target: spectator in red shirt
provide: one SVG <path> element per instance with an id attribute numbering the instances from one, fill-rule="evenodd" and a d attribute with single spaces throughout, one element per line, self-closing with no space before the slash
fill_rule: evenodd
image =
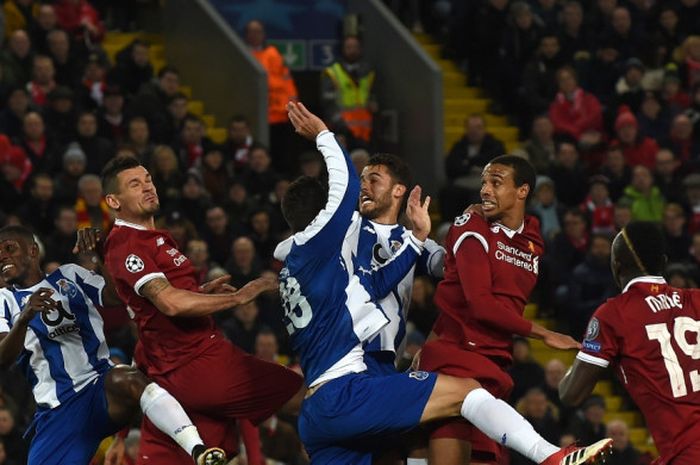
<path id="1" fill-rule="evenodd" d="M 631 166 L 642 165 L 653 170 L 655 163 L 655 156 L 659 149 L 658 145 L 653 139 L 639 135 L 637 119 L 627 106 L 621 106 L 615 122 L 615 127 L 617 138 L 615 142 L 621 146 L 626 163 Z"/>
<path id="2" fill-rule="evenodd" d="M 582 204 L 581 209 L 589 215 L 589 220 L 591 228 L 591 232 L 599 234 L 604 233 L 611 234 L 615 232 L 614 221 L 614 205 L 610 199 L 608 186 L 609 180 L 604 176 L 600 175 L 592 176 L 589 182 L 590 186 L 588 195 Z"/>
<path id="3" fill-rule="evenodd" d="M 105 29 L 97 11 L 90 4 L 87 0 L 59 0 L 54 6 L 60 28 L 66 30 L 77 39 L 82 39 L 87 32 L 90 40 L 100 42 L 104 36 Z"/>
<path id="4" fill-rule="evenodd" d="M 578 84 L 576 75 L 573 69 L 569 66 L 558 69 L 557 78 L 559 89 L 554 101 L 550 104 L 549 111 L 550 118 L 555 128 L 555 133 L 572 137 L 578 140 L 586 133 L 600 133 L 603 127 L 602 112 L 601 106 L 597 98 L 593 95 L 584 91 Z"/>
<path id="5" fill-rule="evenodd" d="M 48 93 L 56 87 L 54 66 L 51 58 L 44 56 L 35 56 L 33 64 L 32 80 L 27 85 L 27 89 L 30 94 L 32 102 L 39 107 L 45 106 L 48 102 Z"/>

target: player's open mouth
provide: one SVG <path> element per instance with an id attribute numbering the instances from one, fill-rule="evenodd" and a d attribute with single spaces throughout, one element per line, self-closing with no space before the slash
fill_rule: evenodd
<path id="1" fill-rule="evenodd" d="M 497 207 L 496 203 L 490 200 L 482 199 L 482 209 L 485 211 L 493 210 Z"/>
<path id="2" fill-rule="evenodd" d="M 14 268 L 14 265 L 12 264 L 4 264 L 0 270 L 3 274 L 12 268 Z"/>
<path id="3" fill-rule="evenodd" d="M 365 205 L 373 202 L 373 200 L 371 197 L 364 195 L 362 195 L 360 199 L 361 205 Z"/>

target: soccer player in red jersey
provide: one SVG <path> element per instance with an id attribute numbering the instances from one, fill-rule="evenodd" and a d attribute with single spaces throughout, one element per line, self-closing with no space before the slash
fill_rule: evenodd
<path id="1" fill-rule="evenodd" d="M 176 397 L 191 417 L 207 444 L 216 444 L 230 454 L 237 450 L 235 424 L 237 419 L 248 419 L 255 423 L 262 421 L 278 410 L 301 390 L 302 377 L 285 367 L 258 359 L 233 346 L 214 326 L 211 314 L 252 300 L 261 292 L 277 288 L 276 280 L 257 279 L 237 291 L 231 287 L 219 286 L 216 293 L 201 293 L 190 260 L 178 250 L 175 242 L 168 232 L 155 229 L 153 215 L 158 210 L 159 202 L 150 174 L 136 159 L 122 157 L 111 160 L 103 171 L 103 183 L 108 205 L 116 214 L 115 224 L 105 243 L 105 264 L 119 295 L 135 318 L 139 331 L 139 339 L 135 352 L 135 359 L 139 368 Z M 143 424 L 139 464 L 167 465 L 185 462 L 181 452 L 146 419 Z"/>
<path id="2" fill-rule="evenodd" d="M 700 465 L 700 332 L 700 291 L 696 289 L 680 289 L 669 286 L 661 275 L 666 263 L 663 247 L 663 236 L 657 225 L 649 222 L 632 222 L 619 232 L 612 245 L 611 263 L 614 279 L 623 292 L 601 305 L 590 320 L 583 344 L 571 370 L 561 382 L 559 389 L 562 400 L 569 404 L 579 404 L 590 394 L 599 378 L 609 366 L 613 368 L 635 402 L 641 410 L 660 454 L 657 465 Z"/>
<path id="3" fill-rule="evenodd" d="M 455 220 L 446 238 L 445 276 L 438 286 L 435 301 L 441 311 L 433 330 L 437 337 L 425 344 L 420 356 L 420 368 L 459 377 L 474 378 L 496 398 L 507 399 L 513 387 L 513 381 L 505 370 L 510 365 L 513 334 L 542 339 L 548 346 L 559 349 L 572 349 L 581 347 L 573 338 L 546 329 L 525 319 L 522 315 L 530 293 L 536 283 L 543 246 L 537 218 L 525 215 L 525 207 L 535 182 L 535 170 L 529 162 L 520 157 L 505 155 L 494 158 L 482 171 L 481 207 L 483 215 L 466 213 Z M 502 447 L 463 419 L 445 421 L 430 432 L 429 462 L 444 465 L 462 465 L 472 459 L 472 463 L 498 463 Z"/>

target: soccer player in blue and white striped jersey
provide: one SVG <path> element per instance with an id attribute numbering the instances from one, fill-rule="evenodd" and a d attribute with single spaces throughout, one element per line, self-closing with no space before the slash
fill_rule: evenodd
<path id="1" fill-rule="evenodd" d="M 63 265 L 48 275 L 41 271 L 39 249 L 30 230 L 20 226 L 8 226 L 0 229 L 0 273 L 9 287 L 0 290 L 0 366 L 7 366 L 16 362 L 30 381 L 38 409 L 28 433 L 33 433 L 28 460 L 30 465 L 83 465 L 88 463 L 102 440 L 128 424 L 139 407 L 151 421 L 189 453 L 198 464 L 222 464 L 226 462 L 223 451 L 216 448 L 206 449 L 197 430 L 178 402 L 165 390 L 149 380 L 138 370 L 125 366 L 112 366 L 103 330 L 103 321 L 95 306 L 121 304 L 113 288 L 99 275 L 74 264 Z"/>

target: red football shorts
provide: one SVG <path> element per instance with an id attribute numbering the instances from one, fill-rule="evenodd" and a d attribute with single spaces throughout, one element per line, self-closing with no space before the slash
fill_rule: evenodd
<path id="1" fill-rule="evenodd" d="M 233 346 L 228 340 L 223 339 L 201 355 L 173 371 L 152 378 L 163 388 L 170 392 L 182 405 L 199 430 L 200 435 L 207 446 L 223 448 L 229 454 L 235 454 L 238 449 L 237 419 L 247 419 L 256 424 L 266 419 L 278 410 L 299 391 L 303 382 L 302 377 L 283 366 L 258 359 Z M 137 465 L 170 465 L 178 463 L 190 463 L 192 459 L 176 444 L 144 417 L 142 428 L 141 448 Z"/>
<path id="2" fill-rule="evenodd" d="M 659 458 L 652 463 L 652 465 L 696 465 L 700 464 L 700 444 L 693 444 L 682 451 L 669 461 L 667 462 L 660 458 Z"/>
<path id="3" fill-rule="evenodd" d="M 513 385 L 512 378 L 498 365 L 488 358 L 475 352 L 469 351 L 452 342 L 437 339 L 426 343 L 421 352 L 420 361 L 420 369 L 461 378 L 472 378 L 476 380 L 496 398 L 507 399 L 510 395 Z M 447 420 L 435 423 L 430 429 L 430 439 L 451 438 L 470 442 L 472 449 L 472 462 L 498 464 L 502 453 L 502 446 L 488 437 L 466 420 L 460 418 Z"/>

